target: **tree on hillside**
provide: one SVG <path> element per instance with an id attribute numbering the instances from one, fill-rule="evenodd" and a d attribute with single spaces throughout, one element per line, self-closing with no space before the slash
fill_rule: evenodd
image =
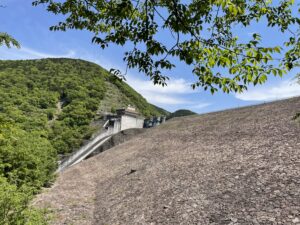
<path id="1" fill-rule="evenodd" d="M 293 7 L 297 7 L 293 0 L 285 0 L 273 2 L 269 0 L 193 0 L 187 1 L 177 0 L 48 0 L 35 0 L 32 5 L 47 4 L 47 10 L 56 14 L 63 14 L 66 19 L 49 29 L 65 31 L 69 29 L 89 30 L 94 36 L 92 41 L 104 48 L 112 44 L 133 46 L 131 50 L 125 52 L 124 60 L 129 68 L 137 68 L 151 78 L 155 84 L 165 85 L 168 79 L 164 72 L 175 67 L 173 59 L 178 59 L 193 67 L 193 72 L 199 79 L 191 86 L 195 87 L 201 86 L 214 92 L 221 88 L 224 92 L 240 92 L 246 89 L 249 84 L 260 84 L 265 82 L 270 74 L 282 76 L 286 72 L 292 69 L 299 62 L 300 50 L 299 31 L 295 30 L 300 24 L 300 20 L 292 11 Z M 233 31 L 234 27 L 248 27 L 253 23 L 266 21 L 266 27 L 274 27 L 276 31 L 289 36 L 280 46 L 274 46 L 262 45 L 261 34 L 255 33 L 249 41 L 239 39 Z M 277 58 L 279 54 L 284 56 L 281 58 Z M 115 71 L 118 75 L 121 71 Z M 160 39 L 163 34 L 164 40 Z M 281 46 L 285 46 L 284 50 Z"/>

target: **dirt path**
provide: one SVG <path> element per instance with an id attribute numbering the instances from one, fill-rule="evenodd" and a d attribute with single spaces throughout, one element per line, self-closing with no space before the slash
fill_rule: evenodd
<path id="1" fill-rule="evenodd" d="M 48 125 L 50 126 L 55 122 L 62 111 L 62 107 L 64 103 L 63 101 L 59 101 L 56 105 L 56 110 L 54 114 L 52 119 L 48 121 Z"/>

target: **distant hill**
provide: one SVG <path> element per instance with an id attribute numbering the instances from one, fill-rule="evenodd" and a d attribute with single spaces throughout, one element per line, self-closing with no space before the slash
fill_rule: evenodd
<path id="1" fill-rule="evenodd" d="M 194 112 L 189 110 L 183 109 L 181 109 L 176 111 L 172 113 L 171 112 L 168 116 L 167 114 L 167 119 L 170 119 L 176 117 L 189 116 L 191 115 L 195 115 L 198 114 Z"/>

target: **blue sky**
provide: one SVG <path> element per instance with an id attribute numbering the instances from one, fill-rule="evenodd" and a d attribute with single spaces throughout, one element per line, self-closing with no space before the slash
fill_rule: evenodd
<path id="1" fill-rule="evenodd" d="M 47 12 L 44 6 L 32 7 L 31 4 L 32 0 L 0 0 L 1 4 L 7 6 L 4 8 L 0 8 L 0 31 L 9 33 L 19 41 L 22 47 L 21 49 L 8 49 L 4 47 L 0 47 L 0 59 L 31 59 L 36 58 L 59 57 L 79 58 L 94 62 L 107 69 L 113 68 L 117 68 L 124 71 L 126 66 L 122 60 L 125 47 L 113 46 L 103 50 L 98 46 L 91 43 L 92 34 L 85 31 L 49 32 L 49 26 L 56 24 L 61 18 Z M 192 110 L 199 113 L 203 113 L 225 109 L 238 107 L 300 95 L 300 87 L 293 79 L 299 70 L 293 70 L 282 78 L 270 76 L 268 80 L 264 85 L 255 87 L 249 87 L 248 91 L 242 94 L 223 94 L 221 91 L 213 95 L 200 89 L 192 90 L 190 84 L 197 79 L 191 72 L 191 68 L 182 63 L 178 62 L 175 69 L 171 72 L 168 72 L 170 79 L 168 86 L 163 88 L 158 86 L 154 86 L 143 74 L 139 74 L 136 70 L 129 71 L 126 78 L 128 83 L 141 94 L 150 102 L 171 111 L 183 108 Z M 271 46 L 282 42 L 285 36 L 276 29 L 265 29 L 264 23 L 258 23 L 245 30 L 240 27 L 235 28 L 237 35 L 242 39 L 249 39 L 254 32 L 262 34 L 264 42 Z"/>

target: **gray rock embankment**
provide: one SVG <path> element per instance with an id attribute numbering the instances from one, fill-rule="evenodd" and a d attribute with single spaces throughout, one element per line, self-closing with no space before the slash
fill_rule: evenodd
<path id="1" fill-rule="evenodd" d="M 114 135 L 106 142 L 100 147 L 87 157 L 87 159 L 99 154 L 111 148 L 121 144 L 135 137 L 136 135 L 144 133 L 147 130 L 143 129 L 127 129 L 129 130 L 124 130 L 119 133 Z"/>
<path id="2" fill-rule="evenodd" d="M 167 224 L 234 225 L 299 225 L 300 221 L 300 122 L 292 118 L 300 111 L 300 97 L 287 100 L 226 111 L 173 119 L 158 127 L 146 131 L 125 142 L 99 154 L 72 167 L 60 174 L 54 185 L 36 198 L 35 203 L 37 207 L 48 207 L 52 213 L 52 224 L 105 225 Z"/>

